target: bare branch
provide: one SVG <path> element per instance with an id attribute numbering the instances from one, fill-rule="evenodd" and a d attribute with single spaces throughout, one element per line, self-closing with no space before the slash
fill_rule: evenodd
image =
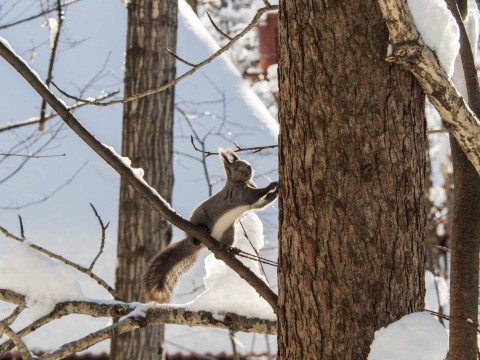
<path id="1" fill-rule="evenodd" d="M 23 240 L 24 238 L 25 240 L 25 233 L 23 223 L 23 221 L 19 213 L 18 215 L 20 230 L 20 234 Z"/>
<path id="2" fill-rule="evenodd" d="M 39 13 L 23 19 L 10 23 L 2 25 L 0 25 L 0 30 L 1 30 L 21 24 L 38 18 L 48 14 L 57 10 L 57 6 L 54 7 L 49 9 L 44 10 Z M 68 0 L 70 1 L 65 1 L 65 2 L 62 6 L 62 7 L 66 7 L 79 1 L 81 0 Z"/>
<path id="3" fill-rule="evenodd" d="M 29 243 L 28 246 L 50 257 L 60 261 L 64 263 L 89 276 L 108 291 L 114 298 L 117 298 L 116 294 L 113 288 L 108 285 L 105 281 L 96 275 L 90 270 L 67 259 L 61 256 L 51 252 L 33 243 Z M 14 235 L 9 232 L 4 228 L 0 226 L 0 230 L 6 237 L 17 241 L 23 243 L 27 240 Z"/>
<path id="4" fill-rule="evenodd" d="M 108 101 L 110 102 L 101 102 L 78 98 L 67 93 L 59 88 L 56 84 L 52 83 L 63 95 L 77 101 L 81 101 L 98 106 L 107 106 L 134 101 L 163 91 L 174 86 L 175 85 L 185 78 L 193 74 L 207 64 L 211 62 L 229 49 L 240 39 L 252 29 L 253 29 L 258 21 L 264 13 L 271 11 L 278 10 L 278 5 L 271 5 L 259 9 L 250 23 L 238 34 L 229 41 L 226 45 L 222 47 L 209 57 L 196 65 L 190 70 L 186 72 L 182 75 L 166 84 L 158 88 L 149 90 L 123 99 Z"/>
<path id="5" fill-rule="evenodd" d="M 0 331 L 6 335 L 14 342 L 17 349 L 22 356 L 22 359 L 27 360 L 32 360 L 34 359 L 32 355 L 26 346 L 21 337 L 16 334 L 5 322 L 1 321 L 0 322 Z"/>
<path id="6" fill-rule="evenodd" d="M 8 289 L 0 289 L 0 300 L 2 300 L 20 306 L 26 306 L 26 303 L 25 296 Z"/>
<path id="7" fill-rule="evenodd" d="M 63 15 L 61 1 L 57 0 L 57 30 L 51 47 L 49 63 L 46 81 L 45 82 L 46 87 L 49 87 L 52 79 L 53 73 L 53 69 L 59 41 L 60 35 L 62 29 L 63 19 Z M 39 128 L 40 132 L 44 130 L 45 117 L 46 113 L 46 106 L 47 104 L 44 98 L 42 100 L 40 114 Z M 50 33 L 52 30 L 50 28 Z"/>
<path id="8" fill-rule="evenodd" d="M 47 201 L 49 199 L 64 188 L 71 184 L 75 178 L 76 178 L 86 165 L 87 165 L 88 161 L 85 162 L 85 163 L 81 165 L 79 169 L 77 169 L 75 173 L 65 182 L 53 190 L 49 193 L 43 196 L 41 199 L 33 201 L 28 202 L 21 205 L 11 206 L 13 205 L 7 206 L 0 206 L 0 209 L 5 210 L 21 210 L 21 209 Z"/>
<path id="9" fill-rule="evenodd" d="M 16 154 L 0 153 L 0 156 L 11 157 L 22 157 L 38 159 L 41 158 L 62 157 L 66 156 L 66 154 L 62 154 L 44 155 L 40 155 L 22 154 Z"/>
<path id="10" fill-rule="evenodd" d="M 439 134 L 443 134 L 447 133 L 448 135 L 449 131 L 446 129 L 438 129 L 436 130 L 429 130 L 426 132 L 428 136 L 429 135 Z"/>
<path id="11" fill-rule="evenodd" d="M 236 148 L 235 152 L 239 152 L 252 151 L 255 153 L 259 152 L 266 149 L 278 148 L 278 145 L 259 146 L 257 147 L 242 148 L 237 144 L 235 143 Z M 219 155 L 219 153 L 217 152 L 213 152 L 207 151 L 197 148 L 197 147 L 194 142 L 193 136 L 191 136 L 191 141 L 193 148 L 197 151 L 202 153 L 204 157 L 208 157 L 214 155 Z"/>
<path id="12" fill-rule="evenodd" d="M 2 320 L 6 325 L 11 325 L 17 318 L 25 308 L 24 306 L 17 306 L 10 315 Z"/>
<path id="13" fill-rule="evenodd" d="M 89 267 L 89 270 L 92 270 L 96 262 L 100 256 L 103 252 L 104 247 L 105 243 L 105 233 L 110 223 L 109 221 L 105 226 L 104 224 L 96 209 L 92 203 L 89 203 L 94 213 L 98 220 L 101 227 L 101 239 L 100 248 L 98 253 L 94 259 Z"/>
<path id="14" fill-rule="evenodd" d="M 36 156 L 42 151 L 58 136 L 64 125 L 65 124 L 61 124 L 55 128 L 57 129 L 52 130 L 49 135 L 50 137 L 41 145 L 34 151 L 30 153 Z M 7 175 L 4 178 L 0 179 L 0 184 L 4 183 L 10 179 L 22 169 L 32 158 L 30 157 L 24 157 L 23 159 L 17 167 Z M 38 136 L 30 143 L 32 144 L 27 144 L 28 137 L 25 141 L 20 142 L 19 146 L 23 144 L 27 148 L 40 140 L 43 137 Z M 0 161 L 7 159 L 5 157 Z M 9 151 L 10 154 L 13 151 Z"/>
<path id="15" fill-rule="evenodd" d="M 226 38 L 231 41 L 232 39 L 232 37 L 231 37 L 222 31 L 216 24 L 213 20 L 211 16 L 207 10 L 206 13 L 212 25 L 220 34 Z M 270 4 L 266 4 L 266 6 L 270 6 Z"/>
<path id="16" fill-rule="evenodd" d="M 194 67 L 198 65 L 191 63 L 177 55 L 167 48 L 164 49 L 169 53 L 169 54 L 173 56 L 178 60 L 187 65 L 191 67 Z"/>
<path id="17" fill-rule="evenodd" d="M 202 242 L 219 259 L 223 261 L 235 271 L 255 289 L 270 305 L 275 313 L 277 309 L 277 296 L 268 286 L 240 261 L 224 250 L 218 241 L 199 227 L 177 214 L 171 207 L 143 178 L 137 177 L 135 170 L 125 164 L 121 157 L 113 151 L 113 149 L 102 144 L 89 132 L 85 129 L 71 112 L 65 106 L 40 80 L 32 71 L 29 66 L 0 40 L 0 55 L 15 68 L 61 117 L 70 128 L 93 150 L 118 172 L 122 178 L 126 181 L 159 213 L 168 221 L 191 236 Z"/>
<path id="18" fill-rule="evenodd" d="M 1 127 L 0 128 L 0 133 L 22 127 L 37 124 L 40 122 L 40 117 L 35 117 L 22 121 L 21 121 Z M 107 99 L 118 94 L 121 90 L 114 90 L 114 91 L 106 93 L 94 98 L 95 101 L 99 101 Z M 68 106 L 68 110 L 73 110 L 82 107 L 88 104 L 84 102 L 80 101 Z M 44 116 L 44 120 L 47 121 L 59 115 L 55 112 L 52 112 Z"/>
<path id="19" fill-rule="evenodd" d="M 149 325 L 162 324 L 177 324 L 191 326 L 202 326 L 228 329 L 234 332 L 255 332 L 269 334 L 277 334 L 277 322 L 255 318 L 249 318 L 231 313 L 226 313 L 222 316 L 203 311 L 194 312 L 183 308 L 177 308 L 153 303 L 147 304 L 98 301 L 67 301 L 57 304 L 51 313 L 37 320 L 18 332 L 18 336 L 25 336 L 48 323 L 54 320 L 70 314 L 81 314 L 96 317 L 107 317 L 120 320 L 113 325 L 100 330 L 83 338 L 64 345 L 40 359 L 60 359 L 68 355 L 85 349 L 115 334 L 119 334 Z M 17 301 L 23 297 L 10 290 L 0 289 L 0 300 L 9 301 Z M 11 340 L 0 345 L 0 353 L 11 350 L 15 344 Z"/>

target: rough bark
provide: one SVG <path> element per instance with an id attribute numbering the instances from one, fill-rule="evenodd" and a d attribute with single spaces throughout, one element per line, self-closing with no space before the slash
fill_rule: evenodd
<path id="1" fill-rule="evenodd" d="M 279 105 L 281 202 L 280 206 L 279 327 L 279 359 L 366 359 L 375 331 L 408 313 L 422 310 L 424 305 L 424 234 L 426 223 L 424 203 L 425 151 L 425 131 L 423 94 L 417 82 L 409 73 L 388 65 L 384 60 L 388 35 L 376 1 L 362 0 L 343 2 L 320 0 L 283 0 L 280 5 L 280 62 L 279 66 L 280 96 Z"/>
<path id="2" fill-rule="evenodd" d="M 455 138 L 450 137 L 453 170 L 454 196 L 452 215 L 451 259 L 450 296 L 450 313 L 451 317 L 449 343 L 450 347 L 449 360 L 477 360 L 478 352 L 477 334 L 478 320 L 478 296 L 480 236 L 480 176 L 463 152 Z M 460 93 L 466 89 L 467 93 L 462 94 L 476 115 L 480 115 L 480 92 L 475 65 L 470 43 L 462 21 L 467 15 L 467 1 L 448 0 L 447 3 L 450 10 L 455 17 L 460 29 L 460 56 L 464 74 L 454 74 L 454 83 L 462 82 Z M 476 38 L 471 41 L 476 45 Z M 471 319 L 471 323 L 465 320 Z"/>
<path id="3" fill-rule="evenodd" d="M 424 43 L 415 26 L 406 1 L 392 0 L 377 0 L 390 33 L 389 41 L 393 49 L 393 55 L 388 57 L 388 61 L 397 63 L 412 73 L 419 82 L 429 99 L 441 116 L 445 127 L 456 140 L 463 151 L 478 173 L 480 173 L 480 123 L 450 80 L 434 54 Z"/>
<path id="4" fill-rule="evenodd" d="M 175 52 L 176 46 L 177 18 L 177 0 L 136 0 L 128 4 L 128 25 L 125 73 L 125 95 L 129 96 L 167 83 L 175 78 L 175 58 L 166 52 L 165 47 Z M 145 171 L 144 179 L 160 193 L 164 199 L 170 202 L 173 183 L 172 158 L 174 97 L 174 91 L 172 87 L 164 92 L 124 105 L 122 144 L 122 155 L 130 158 L 134 167 L 142 167 Z M 116 278 L 116 288 L 118 296 L 125 301 L 141 301 L 141 279 L 148 260 L 158 250 L 168 245 L 171 239 L 171 226 L 122 178 L 121 183 L 118 240 L 118 264 Z M 112 340 L 111 354 L 113 359 L 158 359 L 162 357 L 163 328 L 157 326 L 144 329 L 117 337 Z"/>

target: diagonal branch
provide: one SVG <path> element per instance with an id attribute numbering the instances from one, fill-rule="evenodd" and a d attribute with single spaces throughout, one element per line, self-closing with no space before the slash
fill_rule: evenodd
<path id="1" fill-rule="evenodd" d="M 11 339 L 17 348 L 17 349 L 22 356 L 22 359 L 27 360 L 32 360 L 34 359 L 32 355 L 26 346 L 21 337 L 12 330 L 5 322 L 1 321 L 0 322 L 0 334 L 4 333 L 6 335 Z"/>
<path id="2" fill-rule="evenodd" d="M 244 36 L 252 29 L 253 29 L 263 14 L 270 11 L 278 10 L 278 5 L 268 5 L 257 10 L 257 12 L 251 22 L 238 34 L 229 41 L 226 45 L 222 47 L 209 57 L 196 65 L 182 75 L 162 86 L 158 88 L 149 90 L 123 99 L 108 101 L 110 102 L 101 102 L 78 98 L 67 93 L 61 89 L 54 83 L 52 83 L 63 95 L 77 101 L 81 101 L 92 105 L 101 106 L 107 106 L 134 101 L 163 91 L 174 86 L 182 80 L 198 71 L 199 69 L 208 64 L 228 50 L 240 39 Z"/>
<path id="3" fill-rule="evenodd" d="M 125 163 L 124 159 L 111 148 L 101 143 L 86 129 L 80 123 L 76 118 L 56 96 L 47 88 L 30 68 L 13 50 L 6 41 L 0 38 L 0 55 L 29 82 L 32 87 L 40 94 L 74 132 L 94 151 L 101 157 L 149 203 L 160 214 L 168 221 L 191 236 L 201 241 L 219 259 L 223 261 L 254 288 L 270 305 L 275 313 L 277 309 L 277 296 L 268 286 L 240 261 L 223 249 L 220 243 L 199 227 L 193 224 L 176 213 L 171 207 L 144 179 L 139 176 L 137 171 Z"/>
<path id="4" fill-rule="evenodd" d="M 439 63 L 433 52 L 429 49 L 420 36 L 415 26 L 411 13 L 405 1 L 391 0 L 377 0 L 390 33 L 390 40 L 393 46 L 393 55 L 385 60 L 396 63 L 412 73 L 419 82 L 431 102 L 439 113 L 445 126 L 455 138 L 463 151 L 478 173 L 480 173 L 480 125 L 477 118 L 467 105 Z"/>

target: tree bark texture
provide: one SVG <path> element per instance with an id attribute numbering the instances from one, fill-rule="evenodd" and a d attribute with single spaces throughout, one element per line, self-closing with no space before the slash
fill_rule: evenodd
<path id="1" fill-rule="evenodd" d="M 451 314 L 449 344 L 450 349 L 449 360 L 478 360 L 478 343 L 477 338 L 478 316 L 480 229 L 480 178 L 476 170 L 462 150 L 454 137 L 450 135 L 450 140 L 453 171 L 454 195 L 452 214 L 450 298 L 450 313 Z M 459 87 L 459 91 L 478 118 L 480 114 L 480 92 L 473 54 L 471 48 L 477 46 L 477 39 L 472 39 L 473 46 L 469 40 L 463 24 L 468 12 L 468 6 L 467 1 L 448 0 L 447 4 L 450 10 L 455 17 L 460 29 L 460 55 L 463 72 L 452 76 L 453 82 Z"/>
<path id="2" fill-rule="evenodd" d="M 175 78 L 175 58 L 166 52 L 165 47 L 175 52 L 177 32 L 177 0 L 135 0 L 128 4 L 128 25 L 125 72 L 125 96 L 130 96 L 148 89 L 157 88 Z M 171 88 L 161 93 L 124 104 L 122 144 L 122 155 L 129 157 L 134 167 L 142 167 L 145 172 L 144 179 L 155 188 L 166 201 L 170 202 L 173 183 L 172 154 L 173 136 L 174 90 Z M 171 226 L 142 198 L 122 178 L 120 193 L 120 199 L 118 249 L 118 264 L 116 280 L 116 290 L 122 301 L 142 301 L 141 288 L 142 275 L 149 259 L 160 249 L 168 245 L 171 239 Z M 157 326 L 122 335 L 112 341 L 111 353 L 113 359 L 140 359 L 145 360 L 162 358 L 163 328 Z"/>
<path id="3" fill-rule="evenodd" d="M 376 331 L 408 313 L 422 310 L 424 306 L 424 244 L 426 221 L 424 192 L 425 170 L 425 146 L 424 95 L 412 75 L 385 62 L 388 34 L 376 1 L 282 0 L 280 6 L 279 30 L 280 58 L 279 68 L 280 90 L 279 110 L 280 132 L 279 171 L 281 180 L 279 278 L 279 359 L 366 359 Z"/>

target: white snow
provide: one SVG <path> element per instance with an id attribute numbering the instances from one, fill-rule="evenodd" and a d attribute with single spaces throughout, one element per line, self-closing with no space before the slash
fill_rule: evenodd
<path id="1" fill-rule="evenodd" d="M 131 170 L 137 179 L 141 180 L 144 184 L 148 185 L 144 179 L 143 180 L 144 174 L 144 170 L 141 168 L 135 168 L 131 166 L 132 162 L 128 157 L 121 156 L 120 154 L 115 151 L 114 147 L 106 144 L 101 144 L 106 148 L 114 155 L 126 166 L 131 169 Z"/>
<path id="2" fill-rule="evenodd" d="M 221 260 L 217 260 L 212 253 L 205 260 L 206 274 L 204 278 L 204 282 L 205 290 L 193 301 L 187 305 L 187 308 L 194 311 L 205 310 L 220 314 L 227 312 L 231 312 L 250 317 L 256 317 L 264 319 L 275 320 L 276 317 L 270 305 L 262 298 L 258 294 L 250 285 L 231 269 Z M 256 214 L 252 212 L 249 212 L 239 220 L 243 226 L 237 221 L 235 225 L 235 242 L 234 246 L 242 250 L 251 254 L 256 254 L 252 246 L 258 251 L 264 244 L 262 223 Z M 259 263 L 256 261 L 239 257 L 241 261 L 255 273 L 260 277 L 264 278 L 260 270 Z M 245 237 L 244 230 L 248 237 Z"/>
<path id="3" fill-rule="evenodd" d="M 29 308 L 28 311 L 32 320 L 36 319 L 52 311 L 56 303 L 69 300 L 83 300 L 84 298 L 79 285 L 77 281 L 78 271 L 64 264 L 54 260 L 35 250 L 26 244 L 20 244 L 0 258 L 0 288 L 5 289 L 9 289 L 26 296 L 26 304 Z"/>
<path id="4" fill-rule="evenodd" d="M 407 315 L 386 327 L 375 332 L 375 336 L 368 359 L 369 360 L 444 360 L 448 351 L 448 335 L 446 330 L 433 316 L 426 312 L 420 312 Z"/>
<path id="5" fill-rule="evenodd" d="M 425 298 L 425 309 L 438 312 L 441 305 L 444 313 L 448 314 L 449 308 L 449 289 L 448 285 L 446 281 L 443 277 L 435 277 L 430 271 L 426 271 L 425 278 L 425 287 L 426 291 Z"/>
<path id="6" fill-rule="evenodd" d="M 58 33 L 58 22 L 56 18 L 50 17 L 48 20 L 48 25 L 50 32 L 50 49 L 53 49 L 55 41 L 55 39 Z"/>
<path id="7" fill-rule="evenodd" d="M 454 70 L 454 62 L 459 50 L 459 30 L 455 20 L 448 9 L 444 0 L 408 0 L 408 5 L 410 9 L 417 28 L 426 44 L 435 52 L 442 66 L 450 78 Z"/>

